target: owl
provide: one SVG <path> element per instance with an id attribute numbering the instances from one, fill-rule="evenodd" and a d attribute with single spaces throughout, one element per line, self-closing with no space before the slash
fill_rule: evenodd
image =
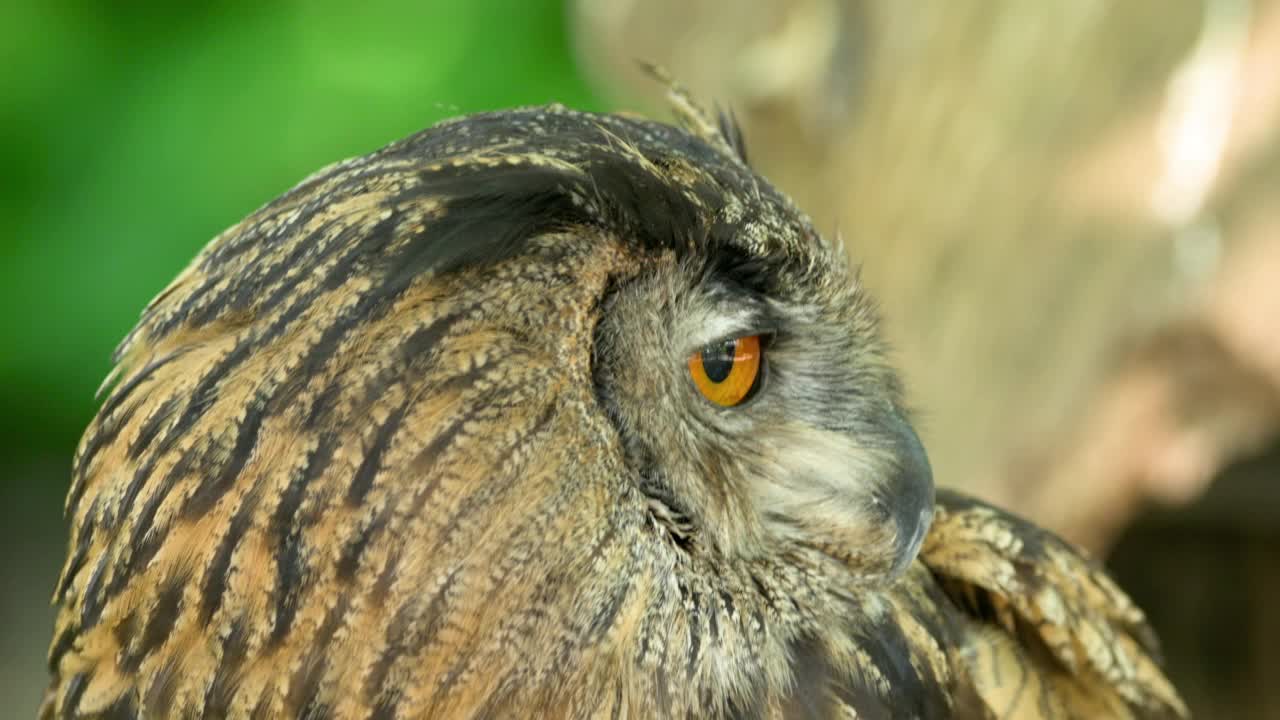
<path id="1" fill-rule="evenodd" d="M 1144 616 L 1097 566 L 1062 541 L 1007 513 L 936 487 L 878 328 L 877 311 L 843 256 L 787 198 L 749 168 L 740 132 L 672 89 L 677 125 L 550 106 L 464 116 L 319 172 L 215 238 L 150 305 L 118 351 L 110 391 L 77 450 L 67 502 L 69 553 L 54 595 L 57 615 L 41 718 L 401 718 L 1176 718 L 1187 712 L 1161 670 Z"/>

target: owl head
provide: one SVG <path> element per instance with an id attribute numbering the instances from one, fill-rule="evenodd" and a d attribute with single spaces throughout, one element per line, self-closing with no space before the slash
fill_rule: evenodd
<path id="1" fill-rule="evenodd" d="M 66 687 L 107 704 L 122 696 L 153 710 L 199 694 L 206 709 L 298 711 L 308 702 L 445 705 L 488 658 L 526 657 L 501 677 L 562 670 L 584 648 L 608 648 L 607 657 L 684 653 L 692 676 L 734 687 L 749 683 L 711 655 L 761 658 L 760 647 L 798 635 L 823 612 L 822 588 L 887 583 L 912 563 L 931 520 L 932 474 L 877 333 L 876 312 L 843 257 L 784 196 L 751 171 L 731 121 L 713 121 L 676 92 L 683 129 L 628 116 L 582 113 L 555 106 L 477 115 L 443 123 L 371 154 L 326 168 L 220 235 L 156 298 L 118 351 L 119 379 L 79 448 L 68 504 L 72 548 L 56 596 L 62 613 L 50 660 Z M 766 619 L 782 593 L 791 596 L 792 620 Z M 287 669 L 289 692 L 271 692 L 277 665 Z"/>
<path id="2" fill-rule="evenodd" d="M 710 134 L 678 144 L 680 135 L 664 129 L 624 133 L 628 156 L 678 181 L 628 189 L 620 197 L 646 198 L 629 208 L 599 199 L 603 213 L 622 211 L 651 225 L 649 229 L 621 230 L 620 237 L 658 239 L 643 271 L 607 287 L 592 341 L 593 384 L 602 409 L 616 431 L 625 466 L 647 499 L 653 516 L 683 550 L 747 562 L 797 546 L 818 549 L 844 562 L 858 577 L 872 581 L 893 578 L 913 559 L 931 519 L 934 486 L 927 457 L 903 410 L 898 379 L 887 363 L 874 309 L 838 248 L 825 241 L 789 201 L 748 169 L 738 136 L 726 119 Z M 643 207 L 664 194 L 658 208 Z M 680 155 L 658 149 L 680 147 Z M 657 132 L 657 144 L 645 144 Z"/>

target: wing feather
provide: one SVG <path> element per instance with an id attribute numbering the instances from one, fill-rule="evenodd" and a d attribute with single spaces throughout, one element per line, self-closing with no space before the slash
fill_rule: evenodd
<path id="1" fill-rule="evenodd" d="M 988 703 L 1002 717 L 1080 717 L 1187 718 L 1188 710 L 1162 671 L 1157 641 L 1142 612 L 1084 551 L 1018 517 L 952 491 L 940 490 L 934 523 L 919 556 L 946 593 L 971 619 L 965 650 L 969 674 Z M 1027 708 L 1040 707 L 1039 713 L 1011 712 L 1024 700 Z"/>

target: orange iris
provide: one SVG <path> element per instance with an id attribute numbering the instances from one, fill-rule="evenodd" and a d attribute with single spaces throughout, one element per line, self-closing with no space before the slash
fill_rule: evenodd
<path id="1" fill-rule="evenodd" d="M 690 356 L 688 360 L 688 368 L 695 385 L 704 397 L 721 407 L 734 407 L 747 399 L 758 384 L 762 368 L 762 357 L 760 335 L 749 335 L 708 346 Z"/>

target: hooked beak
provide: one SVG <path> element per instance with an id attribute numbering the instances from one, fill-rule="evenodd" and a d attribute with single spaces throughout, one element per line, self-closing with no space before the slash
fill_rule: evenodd
<path id="1" fill-rule="evenodd" d="M 769 474 L 767 480 L 753 486 L 760 493 L 756 500 L 769 527 L 781 537 L 789 537 L 819 550 L 845 566 L 863 581 L 875 584 L 889 583 L 904 573 L 918 555 L 934 515 L 934 488 L 931 468 L 924 449 L 912 427 L 894 410 L 870 428 L 816 432 L 806 427 L 797 432 L 796 441 L 782 445 L 786 451 L 778 460 L 781 471 Z"/>
<path id="2" fill-rule="evenodd" d="M 932 521 L 935 501 L 935 491 L 931 467 L 925 450 L 917 434 L 908 422 L 895 412 L 891 416 L 890 426 L 896 466 L 879 490 L 877 499 L 896 528 L 894 559 L 888 573 L 890 580 L 895 579 L 907 569 L 917 556 Z"/>

